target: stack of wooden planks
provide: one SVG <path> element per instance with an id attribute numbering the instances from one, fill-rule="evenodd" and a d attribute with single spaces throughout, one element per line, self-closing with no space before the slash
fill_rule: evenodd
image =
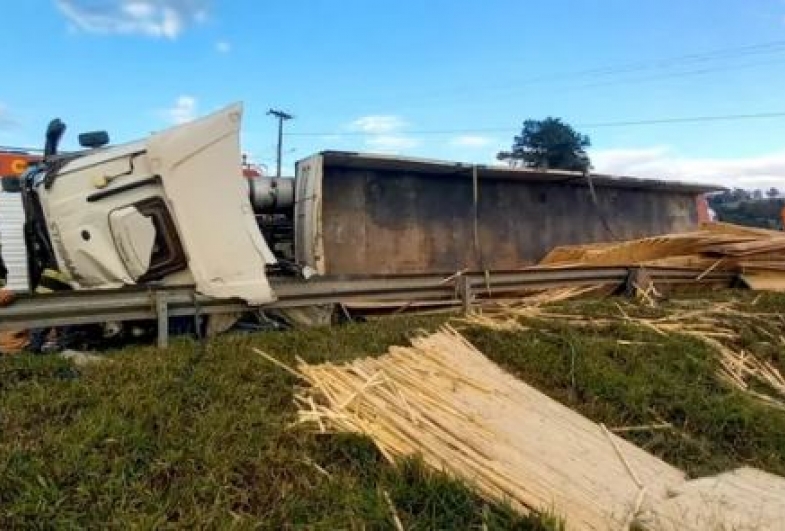
<path id="1" fill-rule="evenodd" d="M 301 361 L 296 369 L 285 367 L 310 385 L 296 394 L 300 421 L 323 432 L 351 432 L 369 435 L 386 458 L 393 462 L 402 457 L 418 455 L 431 466 L 467 482 L 488 499 L 510 503 L 516 510 L 546 512 L 563 517 L 567 529 L 629 529 L 634 526 L 655 530 L 716 528 L 717 522 L 733 522 L 733 529 L 754 529 L 752 523 L 785 521 L 785 498 L 774 490 L 785 492 L 785 479 L 748 469 L 716 478 L 687 482 L 684 473 L 553 400 L 497 367 L 449 325 L 437 333 L 413 339 L 411 347 L 391 347 L 385 356 L 357 360 L 345 365 L 330 364 L 309 365 Z M 281 366 L 277 360 L 258 350 L 259 354 Z M 769 490 L 773 493 L 755 498 L 754 494 Z"/>
<path id="2" fill-rule="evenodd" d="M 542 268 L 562 268 L 596 266 L 644 266 L 694 269 L 697 276 L 714 270 L 738 272 L 750 288 L 785 291 L 785 232 L 745 227 L 723 223 L 705 223 L 698 231 L 678 234 L 671 234 L 629 241 L 557 247 L 544 258 L 537 267 Z"/>

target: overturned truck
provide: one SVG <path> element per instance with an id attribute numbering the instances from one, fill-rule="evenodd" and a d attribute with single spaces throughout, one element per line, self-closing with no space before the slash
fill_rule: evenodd
<path id="1" fill-rule="evenodd" d="M 491 167 L 377 155 L 327 151 L 298 162 L 295 178 L 242 177 L 240 142 L 242 106 L 237 103 L 211 115 L 128 144 L 108 146 L 105 134 L 82 135 L 83 151 L 64 153 L 57 149 L 65 127 L 56 120 L 50 127 L 43 159 L 21 178 L 21 195 L 25 213 L 24 239 L 28 261 L 24 266 L 33 282 L 49 267 L 66 274 L 75 289 L 90 290 L 136 285 L 175 286 L 192 285 L 202 294 L 219 299 L 240 299 L 259 307 L 277 299 L 271 278 L 283 276 L 304 282 L 312 276 L 347 279 L 388 276 L 520 269 L 535 263 L 554 246 L 692 230 L 698 224 L 698 197 L 717 188 L 701 185 L 567 172 Z"/>
<path id="2" fill-rule="evenodd" d="M 54 266 L 70 277 L 78 289 L 93 289 L 145 283 L 182 284 L 192 283 L 204 294 L 219 298 L 240 297 L 253 304 L 262 304 L 275 299 L 266 278 L 265 268 L 276 261 L 258 229 L 245 185 L 240 177 L 239 130 L 242 111 L 238 104 L 218 113 L 188 125 L 153 134 L 145 140 L 112 147 L 97 146 L 83 152 L 58 154 L 57 147 L 63 129 L 50 128 L 43 163 L 26 173 L 22 184 L 26 221 L 26 238 L 33 279 L 44 269 Z"/>
<path id="3" fill-rule="evenodd" d="M 297 163 L 297 201 L 295 209 L 296 260 L 325 275 L 409 274 L 469 270 L 511 270 L 535 264 L 556 246 L 625 239 L 693 230 L 699 223 L 699 200 L 705 193 L 722 189 L 706 185 L 569 172 L 480 166 L 449 162 L 343 152 L 324 152 Z"/>

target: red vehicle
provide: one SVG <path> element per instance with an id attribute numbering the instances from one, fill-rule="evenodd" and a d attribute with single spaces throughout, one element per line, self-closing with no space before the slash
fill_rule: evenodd
<path id="1" fill-rule="evenodd" d="M 17 176 L 21 175 L 31 163 L 37 162 L 41 158 L 22 152 L 0 152 L 0 177 Z"/>

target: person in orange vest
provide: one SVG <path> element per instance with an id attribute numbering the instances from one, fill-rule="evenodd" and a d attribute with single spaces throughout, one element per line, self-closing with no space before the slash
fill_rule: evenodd
<path id="1" fill-rule="evenodd" d="M 0 307 L 6 306 L 11 303 L 14 299 L 14 294 L 12 291 L 5 289 L 7 279 L 8 271 L 2 257 L 2 247 L 0 247 Z"/>
<path id="2" fill-rule="evenodd" d="M 0 332 L 0 355 L 5 354 L 16 354 L 25 350 L 29 345 L 29 334 L 27 330 L 5 330 Z M 6 288 L 8 273 L 7 268 L 2 258 L 2 250 L 0 246 L 0 307 L 7 306 L 14 302 L 15 298 L 14 292 Z"/>
<path id="3" fill-rule="evenodd" d="M 71 327 L 45 327 L 41 329 L 0 331 L 0 353 L 13 354 L 26 350 L 36 353 L 59 350 L 64 347 L 71 331 Z M 34 290 L 35 294 L 47 294 L 57 292 L 72 290 L 69 278 L 54 267 L 47 267 L 42 271 Z M 6 288 L 8 273 L 7 267 L 2 257 L 2 246 L 0 246 L 0 307 L 7 306 L 14 302 L 16 297 L 14 292 Z"/>

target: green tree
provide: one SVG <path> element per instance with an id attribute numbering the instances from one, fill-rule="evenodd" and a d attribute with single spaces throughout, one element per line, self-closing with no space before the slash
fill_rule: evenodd
<path id="1" fill-rule="evenodd" d="M 532 168 L 555 169 L 579 171 L 585 171 L 591 168 L 591 163 L 585 149 L 591 145 L 589 137 L 578 132 L 558 118 L 549 117 L 543 120 L 526 120 L 524 124 L 520 135 L 515 136 L 511 150 L 502 152 L 497 155 L 498 160 L 506 161 L 512 166 L 520 166 Z"/>

